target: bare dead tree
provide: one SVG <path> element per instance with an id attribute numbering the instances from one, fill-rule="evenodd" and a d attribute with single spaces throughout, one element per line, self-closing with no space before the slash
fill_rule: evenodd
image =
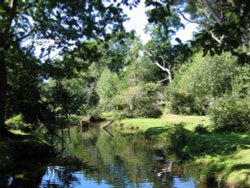
<path id="1" fill-rule="evenodd" d="M 152 62 L 153 63 L 159 68 L 163 71 L 167 73 L 167 78 L 166 78 L 162 80 L 156 82 L 160 82 L 160 83 L 169 80 L 167 81 L 171 82 L 173 78 L 172 79 L 172 74 L 171 72 L 172 66 L 170 62 L 166 61 L 164 57 L 163 56 L 159 56 L 161 60 L 161 63 L 155 59 L 152 53 L 146 50 L 143 51 L 148 55 Z"/>

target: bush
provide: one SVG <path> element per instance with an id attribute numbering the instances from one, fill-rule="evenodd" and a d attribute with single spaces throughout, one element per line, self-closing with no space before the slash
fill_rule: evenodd
<path id="1" fill-rule="evenodd" d="M 194 131 L 195 133 L 202 134 L 208 133 L 208 131 L 207 127 L 202 124 L 198 124 L 195 128 Z"/>
<path id="2" fill-rule="evenodd" d="M 90 111 L 89 116 L 90 114 L 89 121 L 92 122 L 100 122 L 105 120 L 106 119 L 101 116 L 101 111 L 97 109 L 93 109 L 95 110 Z"/>
<path id="3" fill-rule="evenodd" d="M 119 112 L 117 113 L 119 117 L 154 117 L 154 118 L 158 117 L 162 115 L 161 108 L 162 107 L 159 103 L 160 84 L 150 83 L 143 83 L 141 84 L 136 86 L 130 87 L 125 90 L 121 91 L 114 99 L 114 105 Z"/>
<path id="4" fill-rule="evenodd" d="M 15 115 L 11 118 L 7 120 L 6 120 L 5 124 L 6 124 L 8 129 L 19 130 L 23 131 L 24 132 L 30 132 L 32 128 L 32 125 L 25 122 L 24 119 L 23 115 L 21 114 L 17 114 L 19 115 Z"/>
<path id="5" fill-rule="evenodd" d="M 189 115 L 194 114 L 203 114 L 203 112 L 196 104 L 195 97 L 190 94 L 186 92 L 178 91 L 180 90 L 173 90 L 171 93 L 170 103 L 171 109 L 174 113 L 181 114 L 185 114 Z"/>
<path id="6" fill-rule="evenodd" d="M 217 101 L 217 105 L 216 103 L 210 110 L 210 113 L 213 123 L 215 130 L 222 131 L 236 131 L 236 132 L 249 130 L 250 128 L 250 104 L 248 100 L 246 99 L 241 99 L 237 97 L 231 96 L 227 96 L 227 95 Z"/>
<path id="7" fill-rule="evenodd" d="M 188 158 L 190 154 L 189 153 L 189 149 L 188 144 L 189 136 L 185 128 L 184 127 L 185 124 L 181 123 L 177 124 L 174 124 L 172 128 L 171 126 L 166 137 L 167 149 L 170 152 L 174 153 L 179 157 L 183 159 Z"/>
<path id="8" fill-rule="evenodd" d="M 231 84 L 233 78 L 236 73 L 236 58 L 229 53 L 224 53 L 219 56 L 216 55 L 212 57 L 208 54 L 203 57 L 201 53 L 197 53 L 186 63 L 181 66 L 179 70 L 175 72 L 175 77 L 170 87 L 172 91 L 171 94 L 171 107 L 174 112 L 184 114 L 195 114 L 202 115 L 206 114 L 210 103 L 216 98 L 220 97 L 227 93 L 231 92 L 232 88 Z"/>

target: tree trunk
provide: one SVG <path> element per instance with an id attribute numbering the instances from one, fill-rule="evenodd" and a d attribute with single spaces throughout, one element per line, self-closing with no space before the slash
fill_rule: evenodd
<path id="1" fill-rule="evenodd" d="M 6 133 L 5 120 L 5 110 L 6 98 L 6 94 L 7 76 L 6 68 L 5 57 L 5 51 L 4 53 L 3 48 L 0 47 L 0 134 L 4 134 Z"/>

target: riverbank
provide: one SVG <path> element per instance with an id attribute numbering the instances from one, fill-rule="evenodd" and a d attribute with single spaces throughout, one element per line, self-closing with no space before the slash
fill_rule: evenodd
<path id="1" fill-rule="evenodd" d="M 160 118 L 156 119 L 129 119 L 121 120 L 115 127 L 124 134 L 131 133 L 144 135 L 146 139 L 157 140 L 165 144 L 168 151 L 176 150 L 172 152 L 181 155 L 179 157 L 194 161 L 195 164 L 203 167 L 199 174 L 201 181 L 216 181 L 220 186 L 237 187 L 250 187 L 250 175 L 249 177 L 250 169 L 250 132 L 236 133 L 232 133 L 228 132 L 220 133 L 212 131 L 211 127 L 211 123 L 208 117 L 204 116 L 184 116 L 168 114 Z"/>
<path id="2" fill-rule="evenodd" d="M 0 157 L 0 172 L 6 172 L 14 169 L 18 167 L 26 164 L 31 165 L 33 160 L 34 161 L 43 160 L 47 158 L 53 154 L 53 147 L 41 138 L 28 135 L 19 135 L 18 138 L 11 138 L 3 136 L 0 137 L 0 146 L 1 150 Z"/>

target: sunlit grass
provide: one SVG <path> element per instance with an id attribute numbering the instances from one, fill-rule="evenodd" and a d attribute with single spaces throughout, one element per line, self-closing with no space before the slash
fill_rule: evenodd
<path id="1" fill-rule="evenodd" d="M 165 115 L 164 115 L 160 118 L 144 118 L 126 119 L 120 121 L 120 122 L 122 125 L 123 123 L 125 128 L 138 127 L 140 131 L 145 131 L 150 128 L 155 127 L 164 127 L 169 125 L 170 124 L 174 124 L 183 123 L 185 124 L 185 128 L 189 130 L 194 130 L 195 127 L 200 124 L 207 126 L 211 124 L 211 122 L 207 116 L 185 116 L 179 115 L 167 114 Z"/>
<path id="2" fill-rule="evenodd" d="M 250 175 L 249 177 L 250 169 L 250 149 L 242 149 L 244 150 L 239 150 L 231 154 L 223 155 L 204 156 L 200 156 L 196 161 L 197 164 L 202 164 L 206 166 L 200 173 L 203 175 L 208 176 L 209 173 L 215 173 L 218 183 L 223 187 L 249 187 L 250 185 Z M 207 170 L 209 166 L 213 166 L 214 167 Z"/>

